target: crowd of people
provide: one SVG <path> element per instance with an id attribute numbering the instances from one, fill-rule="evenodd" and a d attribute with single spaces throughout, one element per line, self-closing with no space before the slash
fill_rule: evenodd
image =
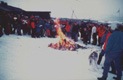
<path id="1" fill-rule="evenodd" d="M 0 13 L 0 38 L 3 34 L 7 35 L 11 34 L 22 35 L 31 35 L 32 38 L 49 37 L 53 37 L 55 38 L 57 34 L 56 31 L 55 27 L 54 26 L 55 24 L 53 19 L 44 19 L 39 16 L 33 16 L 35 15 L 28 16 L 20 14 L 15 14 L 4 12 L 2 13 Z M 95 23 L 91 22 L 78 21 L 66 20 L 60 20 L 60 25 L 63 33 L 68 37 L 74 40 L 75 42 L 78 41 L 78 37 L 80 37 L 84 44 L 90 44 L 91 42 L 91 40 L 93 45 L 97 45 L 102 46 L 103 43 L 102 43 L 101 39 L 103 35 L 104 35 L 107 30 L 110 30 L 110 27 L 108 25 Z M 92 40 L 91 39 L 92 37 Z"/>
<path id="2" fill-rule="evenodd" d="M 117 76 L 116 80 L 121 80 L 122 73 L 121 66 L 121 57 L 123 54 L 123 25 L 120 25 L 117 29 L 116 31 L 111 29 L 113 28 L 107 24 L 100 23 L 102 24 L 91 22 L 78 21 L 66 20 L 60 20 L 60 24 L 62 32 L 66 35 L 66 37 L 73 39 L 77 43 L 79 36 L 83 43 L 87 45 L 88 44 L 97 45 L 103 48 L 102 49 L 97 64 L 100 64 L 102 57 L 105 53 L 105 59 L 103 76 L 100 78 L 97 79 L 100 80 L 106 80 L 108 76 L 107 75 L 110 66 L 113 61 L 116 69 L 115 72 L 117 75 Z M 1 12 L 3 13 L 0 13 L 0 37 L 2 37 L 2 35 L 6 35 L 13 34 L 21 36 L 25 35 L 29 35 L 33 38 L 47 37 L 54 38 L 58 35 L 56 30 L 54 20 L 52 19 L 44 19 L 38 16 L 33 16 L 35 15 L 28 16 L 20 14 L 14 14 L 5 12 Z M 122 65 L 123 67 L 123 64 Z"/>
<path id="3" fill-rule="evenodd" d="M 32 35 L 30 36 L 34 38 L 37 37 L 49 36 L 47 37 L 51 36 L 50 37 L 52 36 L 52 38 L 54 34 L 55 34 L 53 30 L 53 24 L 52 20 L 48 19 L 44 19 L 39 17 L 40 16 L 36 16 L 30 15 L 32 16 L 28 16 L 21 14 L 16 14 L 4 12 L 3 11 L 0 15 L 0 36 L 2 36 L 4 34 L 8 35 L 11 34 L 24 35 L 29 34 L 27 35 Z M 48 31 L 49 30 L 52 32 L 48 33 Z M 47 34 L 44 33 L 47 32 Z"/>

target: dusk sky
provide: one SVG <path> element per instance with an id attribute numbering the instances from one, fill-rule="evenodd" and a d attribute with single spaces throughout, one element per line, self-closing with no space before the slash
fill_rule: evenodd
<path id="1" fill-rule="evenodd" d="M 77 18 L 75 17 L 82 19 L 87 19 L 85 18 L 94 19 L 99 19 L 113 16 L 115 17 L 119 17 L 119 15 L 123 17 L 122 14 L 123 16 L 123 0 L 3 0 L 3 1 L 8 3 L 8 5 L 10 5 L 21 8 L 28 11 L 51 11 L 51 17 L 58 17 L 71 18 L 72 16 L 72 11 L 74 10 L 75 15 L 73 15 L 73 18 Z M 119 13 L 116 11 L 120 10 L 120 12 Z"/>

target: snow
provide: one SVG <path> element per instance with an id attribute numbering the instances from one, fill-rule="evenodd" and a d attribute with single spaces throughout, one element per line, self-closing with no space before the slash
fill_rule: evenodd
<path id="1" fill-rule="evenodd" d="M 6 36 L 8 35 L 2 35 L 4 36 L 0 37 L 0 80 L 97 80 L 97 77 L 101 77 L 102 75 L 102 71 L 101 66 L 103 66 L 103 60 L 100 67 L 99 65 L 98 67 L 99 69 L 94 68 L 91 66 L 89 64 L 88 56 L 94 51 L 98 51 L 98 53 L 100 52 L 100 48 L 96 46 L 91 45 L 87 45 L 88 49 L 79 49 L 76 51 L 66 51 L 56 50 L 49 47 L 48 48 L 48 44 L 53 43 L 55 43 L 59 40 L 55 38 L 46 38 L 48 37 L 42 38 L 32 38 L 29 36 L 22 36 L 12 35 Z M 109 75 L 108 80 L 112 80 L 112 77 L 116 75 L 114 75 L 109 73 Z M 81 45 L 85 46 L 81 41 L 76 42 Z"/>

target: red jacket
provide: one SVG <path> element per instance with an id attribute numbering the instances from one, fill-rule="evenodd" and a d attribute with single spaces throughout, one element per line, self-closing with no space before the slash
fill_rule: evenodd
<path id="1" fill-rule="evenodd" d="M 68 23 L 65 28 L 66 32 L 70 32 L 70 25 Z"/>
<path id="2" fill-rule="evenodd" d="M 100 27 L 97 29 L 98 35 L 98 37 L 102 37 L 104 35 L 105 31 L 106 30 L 102 27 Z"/>
<path id="3" fill-rule="evenodd" d="M 31 22 L 31 28 L 33 28 L 34 30 L 35 26 L 35 22 Z"/>
<path id="4" fill-rule="evenodd" d="M 103 46 L 103 50 L 106 50 L 106 46 L 108 41 L 109 36 L 110 38 L 111 32 L 108 32 L 106 36 L 106 39 Z"/>

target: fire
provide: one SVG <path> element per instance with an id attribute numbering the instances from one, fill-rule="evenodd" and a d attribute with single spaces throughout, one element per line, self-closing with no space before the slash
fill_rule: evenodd
<path id="1" fill-rule="evenodd" d="M 66 38 L 65 34 L 63 33 L 60 26 L 60 22 L 59 19 L 57 19 L 53 22 L 55 22 L 55 26 L 57 34 L 58 35 L 60 39 L 60 40 L 61 45 Z"/>
<path id="2" fill-rule="evenodd" d="M 54 22 L 55 22 L 55 26 L 57 34 L 59 38 L 59 42 L 54 44 L 54 43 L 49 44 L 48 47 L 55 48 L 53 49 L 65 50 L 69 50 L 73 51 L 77 49 L 79 47 L 77 46 L 82 47 L 79 45 L 75 44 L 75 42 L 71 39 L 65 36 L 65 35 L 62 31 L 60 25 L 60 20 L 59 19 L 55 19 Z"/>

